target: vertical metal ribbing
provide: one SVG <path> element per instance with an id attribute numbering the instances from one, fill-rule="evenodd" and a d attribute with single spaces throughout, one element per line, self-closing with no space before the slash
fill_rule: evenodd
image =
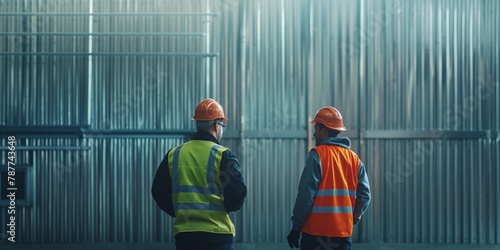
<path id="1" fill-rule="evenodd" d="M 493 238 L 494 243 L 499 243 L 500 241 L 500 214 L 497 210 L 493 210 L 495 214 L 492 218 L 497 218 L 492 222 L 495 229 L 495 230 Z M 497 141 L 493 142 L 492 151 L 492 166 L 498 166 L 500 165 L 500 155 L 493 152 L 499 152 L 500 148 L 500 141 L 497 137 Z M 495 180 L 500 180 L 500 168 L 496 167 L 494 169 L 495 174 L 491 176 L 494 177 L 495 187 L 492 191 L 493 192 L 498 192 L 499 189 L 500 191 L 500 183 Z M 494 207 L 499 207 L 500 205 L 500 200 L 497 195 L 495 200 L 496 206 Z M 500 6 L 500 5 L 497 5 L 497 9 Z M 497 101 L 500 100 L 500 99 L 496 99 Z M 499 107 L 498 105 L 497 108 Z"/>
<path id="2" fill-rule="evenodd" d="M 461 162 L 465 162 L 465 156 L 463 150 L 463 146 L 459 144 L 456 148 L 456 152 L 459 156 L 456 162 L 457 167 L 457 171 L 459 174 L 457 189 L 457 193 L 463 195 L 457 195 L 458 207 L 457 205 L 458 212 L 458 216 L 459 220 L 457 221 L 459 226 L 458 229 L 458 238 L 459 242 L 468 242 L 468 238 L 465 236 L 466 232 L 465 233 L 465 228 L 469 226 L 465 218 L 467 218 L 466 216 L 467 205 L 464 198 L 466 182 L 466 173 L 465 169 L 461 168 L 460 165 Z M 451 144 L 450 142 L 446 142 L 446 145 L 450 146 Z"/>
<path id="3" fill-rule="evenodd" d="M 412 183 L 415 177 L 416 168 L 420 168 L 426 163 L 421 162 L 425 159 L 416 159 L 415 165 L 407 166 L 400 172 L 406 173 L 407 182 L 409 182 L 405 185 L 404 192 L 404 199 L 406 200 L 405 205 L 403 211 L 408 211 L 413 210 L 416 204 L 412 204 L 412 196 L 407 194 L 412 193 Z M 406 223 L 403 223 L 404 227 L 403 227 L 401 232 L 404 233 L 404 238 L 401 242 L 412 242 L 414 234 L 414 225 L 411 221 L 410 216 L 404 216 L 404 214 L 402 219 L 406 218 L 410 222 Z M 406 144 L 411 142 L 405 141 L 399 142 L 401 147 Z M 422 141 L 417 141 L 416 144 L 417 148 L 421 146 Z M 416 163 L 422 163 L 421 165 Z"/>
<path id="4" fill-rule="evenodd" d="M 248 31 L 246 26 L 253 22 L 247 22 L 247 10 L 251 8 L 251 5 L 244 1 L 242 8 L 241 26 L 241 32 L 237 40 L 241 57 L 241 76 L 240 74 L 241 85 L 240 89 L 241 93 L 241 105 L 240 132 L 241 143 L 239 153 L 243 155 L 244 162 L 247 162 L 247 150 L 246 143 L 247 141 L 245 133 L 247 126 L 246 121 L 250 113 L 247 107 L 251 107 L 251 105 L 246 106 L 247 97 L 246 87 L 249 83 L 247 81 L 247 54 L 246 49 L 248 45 L 247 43 L 249 30 Z M 249 210 L 250 206 L 246 205 L 246 210 L 242 209 L 242 224 L 248 226 L 250 232 L 241 237 L 244 242 L 251 242 L 252 232 L 255 231 L 252 223 L 250 217 L 251 212 Z M 245 181 L 253 180 L 250 169 L 251 165 L 247 165 L 244 169 L 245 177 Z M 249 67 L 255 70 L 255 65 L 249 63 Z M 252 197 L 252 196 L 249 192 L 247 196 Z M 248 204 L 249 200 L 248 198 L 246 202 Z"/>
<path id="5" fill-rule="evenodd" d="M 73 124 L 92 121 L 93 128 L 104 129 L 110 121 L 113 128 L 179 128 L 192 125 L 186 118 L 198 100 L 184 98 L 191 95 L 202 96 L 205 91 L 191 88 L 201 80 L 211 88 L 227 106 L 233 128 L 238 130 L 305 129 L 304 120 L 325 104 L 350 106 L 344 117 L 356 126 L 356 111 L 366 108 L 366 114 L 357 120 L 366 120 L 366 129 L 439 130 L 465 131 L 498 130 L 500 91 L 497 87 L 464 118 L 462 112 L 469 97 L 479 97 L 478 79 L 484 72 L 487 81 L 498 81 L 499 41 L 497 31 L 499 2 L 495 1 L 474 2 L 424 1 L 400 4 L 401 13 L 396 12 L 389 1 L 368 2 L 358 1 L 364 8 L 362 12 L 350 15 L 351 4 L 326 1 L 291 4 L 281 1 L 244 3 L 237 13 L 225 17 L 232 24 L 211 29 L 210 47 L 216 52 L 222 52 L 214 36 L 226 41 L 237 40 L 238 55 L 230 55 L 226 61 L 213 58 L 211 70 L 228 69 L 227 79 L 213 72 L 196 73 L 202 59 L 188 58 L 132 58 L 52 56 L 23 57 L 2 55 L 0 66 L 6 90 L 0 94 L 5 101 L 0 116 L 5 124 Z M 414 161 L 413 172 L 396 185 L 393 193 L 385 194 L 384 178 L 373 181 L 374 199 L 369 211 L 372 218 L 367 228 L 381 228 L 376 232 L 359 228 L 358 239 L 392 242 L 483 243 L 500 243 L 498 224 L 498 199 L 481 198 L 498 196 L 498 138 L 458 140 L 441 137 L 422 164 Z M 147 209 L 137 206 L 143 200 L 131 189 L 142 175 L 138 170 L 117 164 L 126 161 L 149 167 L 152 175 L 156 167 L 138 157 L 149 150 L 140 147 L 146 143 L 165 148 L 181 141 L 168 139 L 86 139 L 92 150 L 87 153 L 88 165 L 78 171 L 79 175 L 67 173 L 65 181 L 60 182 L 49 165 L 73 156 L 76 152 L 56 151 L 37 151 L 26 153 L 26 160 L 33 161 L 34 207 L 19 209 L 24 219 L 34 221 L 24 226 L 34 242 L 51 241 L 71 241 L 76 238 L 83 242 L 140 240 L 171 241 L 171 219 L 152 208 L 142 216 L 152 221 L 155 233 L 147 235 L 148 225 L 139 230 L 138 216 L 129 222 L 138 229 L 127 227 L 128 216 Z M 41 15 L 37 17 L 2 17 L 2 32 L 24 29 L 23 20 L 35 20 L 45 25 L 31 24 L 32 32 L 87 31 L 101 32 L 129 31 L 145 25 L 167 32 L 184 28 L 201 29 L 205 26 L 197 21 L 183 21 L 185 17 L 58 17 Z M 176 51 L 193 47 L 202 48 L 204 42 L 164 37 L 160 38 L 86 37 L 33 36 L 28 38 L 27 52 L 74 51 L 82 49 L 95 52 L 143 50 Z M 248 165 L 255 161 L 247 156 L 262 144 L 273 152 L 258 160 L 261 170 L 245 165 L 244 170 L 253 187 L 253 180 L 275 180 L 281 168 L 266 169 L 261 166 L 293 154 L 299 161 L 309 139 L 256 139 L 247 137 L 244 130 L 241 151 Z M 239 215 L 242 230 L 237 234 L 245 241 L 284 241 L 282 228 L 290 225 L 288 215 L 254 217 L 254 213 L 265 200 L 256 193 L 267 190 L 252 189 L 243 211 Z M 378 140 L 366 139 L 366 162 L 372 162 L 370 171 L 401 173 L 398 156 L 411 153 L 427 143 L 429 139 L 409 140 Z M 123 11 L 141 11 L 142 6 L 121 1 L 112 7 L 109 3 L 94 3 L 51 5 L 48 11 Z M 143 101 L 135 102 L 129 99 L 137 82 L 131 75 L 137 75 L 140 67 L 146 75 L 152 71 L 160 83 Z M 287 189 L 283 196 L 286 203 L 292 203 L 302 166 L 292 160 L 289 179 L 268 184 L 269 189 Z M 353 34 L 371 35 L 351 62 L 347 62 L 345 52 L 337 46 L 360 38 Z M 390 10 L 390 21 L 382 24 L 380 33 L 366 33 L 379 9 Z M 292 102 L 295 108 L 285 105 L 276 112 L 297 115 L 292 124 L 282 124 L 264 105 L 275 106 Z M 10 12 L 43 10 L 43 3 L 28 2 L 26 6 L 5 5 Z M 33 145 L 74 145 L 75 140 L 27 139 Z M 281 203 L 268 204 L 271 215 L 282 210 Z M 173 0 L 167 3 L 173 9 L 192 10 Z M 287 13 L 301 13 L 301 28 L 294 27 L 295 17 Z M 158 6 L 147 11 L 163 11 L 165 2 L 151 1 Z M 22 47 L 7 43 L 1 47 L 22 52 Z M 123 189 L 129 196 L 113 196 L 111 190 Z M 361 103 L 360 96 L 366 97 L 363 108 L 350 103 Z M 262 227 L 253 221 L 266 222 L 266 217 L 272 223 Z M 84 68 L 89 65 L 84 78 L 76 75 Z M 88 192 L 77 193 L 77 185 Z M 352 92 L 364 91 L 353 99 Z M 125 177 L 126 182 L 120 184 L 118 177 Z M 71 202 L 84 204 L 76 209 Z M 410 210 L 411 215 L 403 214 L 400 210 Z M 258 7 L 259 17 L 251 15 Z M 354 18 L 364 26 L 356 27 Z M 295 36 L 293 31 L 310 37 Z M 364 69 L 356 67 L 362 60 Z M 87 94 L 78 93 L 88 87 Z M 53 193 L 61 195 L 56 197 L 45 195 Z M 287 204 L 284 209 L 289 211 L 292 205 Z M 119 114 L 120 106 L 127 111 Z M 268 199 L 277 198 L 270 192 Z M 216 24 L 220 16 L 211 19 Z M 143 84 L 150 82 L 145 75 Z M 232 25 L 240 19 L 241 25 Z"/>
<path id="6" fill-rule="evenodd" d="M 417 211 L 413 215 L 414 222 L 414 227 L 413 229 L 415 233 L 414 239 L 410 242 L 418 243 L 423 243 L 424 232 L 422 232 L 423 224 L 423 209 L 417 209 L 422 206 L 423 202 L 423 198 L 425 194 L 422 187 L 421 187 L 423 179 L 422 176 L 424 176 L 424 172 L 428 163 L 427 164 L 427 159 L 423 159 L 423 165 L 413 170 L 416 176 L 414 178 L 415 182 L 413 186 L 414 190 L 419 190 L 418 194 L 414 195 L 415 199 L 414 207 Z"/>
<path id="7" fill-rule="evenodd" d="M 452 217 L 455 211 L 453 204 L 454 199 L 453 195 L 448 195 L 444 194 L 443 197 L 443 207 L 448 207 L 447 211 L 444 212 L 443 220 L 444 224 L 442 228 L 443 236 L 443 241 L 446 243 L 452 243 L 453 228 L 451 225 L 453 221 Z M 439 147 L 442 151 L 442 163 L 444 175 L 444 180 L 442 188 L 448 188 L 452 189 L 454 181 L 452 174 L 456 172 L 451 169 L 450 157 L 449 159 L 450 152 L 450 148 Z"/>
<path id="8" fill-rule="evenodd" d="M 424 57 L 424 61 L 427 63 L 426 68 L 426 78 L 427 82 L 425 83 L 428 87 L 429 99 L 427 100 L 428 106 L 425 108 L 429 111 L 435 107 L 437 98 L 436 99 L 435 92 L 436 85 L 435 80 L 435 61 L 434 57 L 435 47 L 435 36 L 433 33 L 436 28 L 434 24 L 435 20 L 435 7 L 433 1 L 426 1 L 425 8 L 427 12 L 427 18 L 423 30 L 425 33 L 425 44 L 428 55 Z M 431 113 L 427 118 L 427 123 L 424 128 L 427 129 L 435 129 L 434 123 L 435 121 L 435 113 Z M 429 234 L 433 236 L 433 229 L 429 227 Z M 432 237 L 429 238 L 430 242 L 433 242 Z M 432 200 L 432 196 L 429 196 L 430 200 Z M 432 216 L 430 219 L 433 220 Z"/>
<path id="9" fill-rule="evenodd" d="M 490 23 L 491 27 L 490 32 L 492 35 L 492 41 L 496 41 L 490 45 L 492 49 L 491 57 L 491 61 L 497 62 L 492 67 L 491 74 L 494 87 L 495 93 L 492 94 L 492 112 L 489 114 L 498 114 L 500 111 L 500 57 L 500 34 L 491 31 L 498 29 L 500 18 L 498 15 L 492 15 Z M 499 152 L 500 148 L 500 138 L 498 137 L 495 139 L 493 138 L 491 142 L 491 163 L 493 175 L 492 176 L 494 184 L 491 191 L 496 194 L 497 198 L 495 199 L 496 207 L 500 207 L 500 199 L 498 199 L 498 190 L 500 190 L 500 184 L 496 180 L 500 180 L 500 171 L 498 167 L 500 164 L 500 155 L 494 152 Z M 497 218 L 492 221 L 492 227 L 496 229 L 492 233 L 492 237 L 491 241 L 495 243 L 500 243 L 500 214 L 498 211 L 492 210 L 493 215 L 492 218 Z M 498 115 L 492 117 L 491 128 L 497 128 L 497 135 L 499 137 L 500 120 L 500 116 Z M 500 4 L 496 0 L 492 5 L 491 12 L 488 13 L 493 13 L 500 10 Z"/>
<path id="10" fill-rule="evenodd" d="M 99 168 L 97 176 L 98 176 L 97 181 L 98 180 L 96 193 L 94 194 L 94 198 L 99 204 L 96 210 L 96 218 L 98 218 L 96 228 L 96 236 L 99 241 L 105 241 L 110 238 L 109 231 L 110 225 L 110 214 L 107 212 L 110 211 L 110 204 L 108 196 L 109 191 L 108 180 L 109 176 L 110 168 L 116 167 L 116 165 L 122 165 L 116 162 L 111 161 L 108 159 L 112 158 L 110 154 L 111 150 L 102 150 L 102 161 L 103 166 L 108 166 L 110 167 Z M 120 152 L 123 148 L 127 148 L 127 145 L 115 145 L 111 139 L 109 145 L 109 149 L 114 149 L 115 153 L 114 155 L 118 155 L 120 158 Z M 128 180 L 122 180 L 120 182 L 124 183 Z"/>
<path id="11" fill-rule="evenodd" d="M 452 148 L 446 147 L 449 150 L 450 154 L 448 158 L 452 167 L 451 172 L 451 177 L 453 180 L 453 185 L 451 186 L 452 190 L 456 190 L 451 197 L 451 201 L 450 203 L 452 215 L 452 219 L 450 225 L 449 225 L 452 237 L 450 243 L 458 243 L 460 240 L 460 232 L 459 228 L 460 222 L 459 217 L 460 219 L 460 204 L 459 193 L 460 195 L 459 188 L 460 183 L 459 176 L 459 172 L 457 168 L 458 162 L 459 159 L 452 158 L 451 155 L 457 155 L 457 151 L 458 151 L 457 147 Z"/>
<path id="12" fill-rule="evenodd" d="M 137 177 L 139 173 L 138 168 L 128 167 L 127 179 L 129 183 L 127 186 L 128 195 L 125 204 L 125 206 L 131 207 L 125 215 L 129 218 L 134 218 L 128 226 L 124 241 L 131 243 L 133 242 L 137 242 L 138 233 L 135 233 L 136 228 L 143 227 L 144 223 L 138 224 L 136 219 L 140 216 L 140 212 L 137 208 L 137 201 L 139 201 L 135 191 L 139 188 L 135 187 L 138 183 L 135 177 Z M 137 154 L 132 154 L 133 145 L 138 145 L 137 140 L 127 139 L 126 143 L 127 147 L 126 148 L 122 148 L 123 152 L 122 158 L 117 162 L 121 165 L 126 165 L 122 159 L 128 158 L 126 156 L 130 155 L 131 162 L 138 162 L 137 158 Z"/>
<path id="13" fill-rule="evenodd" d="M 468 220 L 470 221 L 469 234 L 470 241 L 473 245 L 478 243 L 477 238 L 477 224 L 478 206 L 477 199 L 478 195 L 476 195 L 478 190 L 477 189 L 478 185 L 477 181 L 478 177 L 478 165 L 475 158 L 474 150 L 476 147 L 476 142 L 470 141 L 465 154 L 468 155 L 465 167 L 468 171 L 469 183 L 469 189 L 467 193 L 468 200 L 468 204 L 470 208 L 468 216 Z"/>
<path id="14" fill-rule="evenodd" d="M 484 175 L 484 173 L 487 167 L 485 162 L 483 160 L 483 154 L 482 139 L 479 139 L 474 142 L 474 148 L 472 152 L 475 163 L 478 166 L 477 169 L 476 183 L 475 184 L 476 188 L 475 193 L 478 194 L 483 194 L 483 195 L 476 195 L 475 199 L 476 207 L 475 215 L 476 223 L 476 227 L 475 236 L 477 244 L 485 244 L 485 237 L 486 233 L 484 229 L 485 224 L 482 217 L 484 216 L 484 211 L 486 208 L 483 202 L 483 197 L 485 191 L 483 186 L 487 180 Z M 479 122 L 475 123 L 479 125 Z"/>
<path id="15" fill-rule="evenodd" d="M 307 57 L 307 63 L 305 67 L 305 74 L 307 77 L 306 82 L 310 83 L 314 82 L 313 71 L 314 66 L 313 63 L 313 38 L 314 36 L 312 27 L 314 18 L 313 12 L 314 8 L 313 1 L 311 1 L 307 9 L 308 11 L 308 19 L 304 18 L 304 24 L 301 25 L 307 30 L 308 36 L 306 39 L 307 49 L 309 50 L 305 51 Z M 312 105 L 314 86 L 314 84 L 307 84 L 305 88 L 306 92 L 305 98 L 307 107 L 307 119 L 310 121 L 312 117 L 313 113 L 314 106 Z M 314 144 L 313 143 L 313 137 L 312 139 L 313 132 L 309 125 L 308 127 L 307 132 L 308 137 L 307 140 L 307 149 L 311 148 Z"/>
<path id="16" fill-rule="evenodd" d="M 211 58 L 206 58 L 205 61 L 205 96 L 217 99 L 215 95 L 215 89 L 216 85 L 212 78 L 212 72 L 211 68 L 213 67 Z M 211 34 L 210 36 L 211 28 L 211 17 L 205 17 L 207 18 L 204 29 L 205 29 L 205 42 L 204 46 L 205 48 L 205 52 L 208 53 L 211 49 Z M 205 3 L 205 9 L 206 13 L 210 13 L 211 9 L 211 2 L 212 1 L 208 0 Z"/>
<path id="17" fill-rule="evenodd" d="M 392 235 L 394 242 L 399 243 L 404 242 L 402 238 L 403 232 L 404 223 L 399 223 L 399 221 L 403 220 L 404 216 L 402 213 L 397 213 L 397 211 L 401 211 L 405 209 L 401 207 L 404 203 L 404 186 L 398 186 L 393 196 L 392 204 L 392 213 L 394 213 L 396 219 L 391 221 L 394 226 L 392 230 Z M 394 166 L 393 173 L 400 178 L 406 171 L 409 166 L 407 164 L 403 164 L 398 166 L 399 165 Z M 397 150 L 401 145 L 401 141 L 393 141 L 391 145 L 394 151 L 394 155 L 398 155 L 399 152 Z M 413 147 L 402 147 L 403 149 L 404 155 L 409 155 L 409 153 Z M 392 119 L 392 113 L 388 118 Z M 409 162 L 409 164 L 413 164 L 413 162 Z M 412 159 L 407 159 L 410 161 Z"/>

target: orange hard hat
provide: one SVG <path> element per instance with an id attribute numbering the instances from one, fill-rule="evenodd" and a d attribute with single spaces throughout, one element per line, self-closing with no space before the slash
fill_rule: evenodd
<path id="1" fill-rule="evenodd" d="M 326 106 L 326 107 L 321 108 L 317 113 L 315 117 L 310 123 L 320 123 L 327 127 L 328 128 L 335 130 L 341 131 L 345 131 L 346 129 L 343 123 L 342 117 L 340 112 L 335 108 L 330 106 Z"/>
<path id="2" fill-rule="evenodd" d="M 225 117 L 224 112 L 222 106 L 216 101 L 210 98 L 203 99 L 196 107 L 194 116 L 192 118 L 193 120 L 202 121 L 206 121 L 220 119 L 224 121 L 229 120 Z"/>

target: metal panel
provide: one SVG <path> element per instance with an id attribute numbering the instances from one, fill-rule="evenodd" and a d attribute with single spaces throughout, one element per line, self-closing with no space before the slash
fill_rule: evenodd
<path id="1" fill-rule="evenodd" d="M 311 126 L 307 123 L 321 106 L 334 105 L 342 112 L 354 150 L 366 164 L 374 199 L 362 223 L 355 227 L 354 241 L 384 243 L 450 243 L 467 244 L 500 243 L 499 206 L 500 98 L 499 1 L 462 1 L 440 0 L 398 1 L 381 0 L 365 1 L 252 0 L 164 1 L 156 0 L 143 2 L 124 0 L 80 2 L 79 1 L 0 1 L 0 65 L 1 89 L 0 124 L 10 132 L 23 130 L 18 125 L 27 125 L 41 133 L 19 137 L 19 163 L 33 165 L 34 207 L 20 207 L 19 241 L 35 243 L 64 242 L 172 242 L 172 220 L 158 209 L 150 197 L 150 187 L 156 168 L 169 148 L 182 142 L 195 128 L 190 118 L 197 102 L 207 96 L 220 100 L 229 118 L 227 136 L 221 143 L 230 147 L 240 160 L 249 191 L 243 210 L 231 215 L 237 229 L 237 242 L 284 242 L 290 226 L 290 218 L 305 157 L 313 142 Z M 6 208 L 0 208 L 0 225 L 6 225 Z M 0 165 L 6 158 L 5 141 L 2 137 Z M 58 125 L 74 128 L 76 132 L 60 131 Z M 44 133 L 36 125 L 51 126 Z M 28 56 L 14 53 L 33 53 Z"/>
<path id="2" fill-rule="evenodd" d="M 84 146 L 92 150 L 64 150 L 50 149 L 33 151 L 29 150 L 18 150 L 17 165 L 24 164 L 32 165 L 33 171 L 33 206 L 23 207 L 18 206 L 16 212 L 17 219 L 16 234 L 18 242 L 58 242 L 135 242 L 172 241 L 172 219 L 158 209 L 150 195 L 151 179 L 167 150 L 175 145 L 182 143 L 182 139 L 134 139 L 36 139 L 19 142 L 31 147 L 56 146 Z M 0 211 L 3 215 L 7 215 L 7 207 L 1 207 Z M 1 221 L 5 226 L 7 216 L 2 216 Z M 6 152 L 1 152 L 2 159 L 6 159 Z"/>
<path id="3" fill-rule="evenodd" d="M 83 70 L 86 66 L 85 58 L 73 57 L 66 57 L 58 58 L 54 57 L 8 56 L 1 55 L 0 60 L 2 91 L 0 95 L 5 102 L 0 113 L 0 125 L 48 125 L 71 125 L 82 124 L 86 122 L 81 110 L 85 108 L 85 94 L 86 79 Z M 72 37 L 36 37 L 20 35 L 10 36 L 0 36 L 2 53 L 21 53 L 34 51 L 45 52 L 68 51 L 76 51 L 87 47 L 85 40 Z M 70 30 L 76 32 L 82 32 L 87 31 L 86 25 L 77 18 L 73 18 L 68 22 L 59 17 L 51 18 L 45 15 L 35 16 L 2 16 L 0 18 L 0 31 L 5 32 L 48 32 L 56 30 Z M 45 4 L 37 4 L 37 1 L 3 1 L 0 12 L 7 13 L 39 12 L 44 13 L 55 11 L 65 12 L 71 6 L 50 0 Z M 76 3 L 75 7 L 85 12 L 89 7 Z"/>
<path id="4" fill-rule="evenodd" d="M 496 131 L 498 127 L 498 49 L 492 37 L 484 38 L 478 34 L 498 26 L 493 14 L 498 8 L 498 3 L 491 1 L 456 2 L 452 1 L 350 1 L 302 1 L 285 5 L 279 1 L 254 1 L 244 3 L 238 25 L 221 17 L 222 25 L 237 33 L 242 51 L 236 54 L 238 60 L 233 63 L 234 57 L 225 59 L 226 52 L 230 55 L 239 44 L 221 44 L 220 78 L 229 85 L 236 81 L 236 91 L 221 90 L 221 94 L 228 95 L 231 104 L 242 104 L 242 136 L 254 136 L 252 130 L 264 132 L 294 123 L 299 128 L 305 129 L 307 118 L 311 118 L 317 109 L 326 105 L 340 107 L 349 130 L 357 132 L 359 140 L 353 141 L 354 148 L 367 163 L 374 191 L 374 200 L 365 221 L 356 229 L 355 240 L 396 243 L 498 243 L 498 237 L 484 238 L 485 226 L 497 227 L 495 220 L 486 221 L 483 212 L 487 207 L 485 197 L 472 194 L 488 192 L 478 184 L 493 181 L 489 175 L 479 174 L 469 166 L 477 166 L 480 170 L 487 169 L 494 156 L 484 152 L 497 138 Z M 271 242 L 273 236 L 285 234 L 270 225 L 259 223 L 260 229 L 251 224 L 245 227 L 243 240 Z M 286 56 L 300 58 L 299 62 L 290 64 L 293 70 L 286 73 L 283 81 L 280 65 L 291 61 L 281 58 L 283 49 Z M 297 100 L 305 100 L 309 117 L 304 117 L 301 108 L 287 112 L 287 103 L 295 104 Z M 294 82 L 286 79 L 296 73 L 305 89 L 288 93 Z M 276 121 L 275 109 L 284 110 L 279 113 L 292 120 L 286 122 Z M 266 221 L 265 215 L 255 214 L 247 220 Z M 294 199 L 294 187 L 284 195 Z M 266 197 L 260 190 L 250 189 L 252 193 Z M 295 172 L 300 172 L 301 165 L 297 163 Z M 492 195 L 498 197 L 496 189 L 491 189 Z M 240 76 L 233 76 L 231 71 L 240 72 Z M 287 53 L 288 44 L 294 48 Z M 386 191 L 399 185 L 395 191 Z M 307 60 L 306 68 L 300 63 Z M 274 157 L 287 158 L 286 154 Z M 288 19 L 288 13 L 296 18 Z M 282 220 L 289 221 L 288 214 Z M 292 145 L 282 144 L 286 149 Z M 251 201 L 245 206 L 254 206 Z"/>
<path id="5" fill-rule="evenodd" d="M 182 53 L 206 53 L 204 46 L 205 41 L 204 37 L 152 37 L 148 36 L 122 37 L 93 37 L 93 52 L 116 52 L 120 53 L 132 51 L 137 53 L 158 52 L 178 53 L 178 55 L 169 57 L 159 57 L 143 55 L 123 58 L 113 57 L 97 57 L 93 59 L 93 94 L 98 101 L 92 104 L 93 126 L 97 128 L 124 129 L 177 129 L 194 128 L 189 119 L 196 103 L 183 101 L 188 95 L 190 100 L 198 100 L 205 97 L 207 91 L 204 86 L 205 76 L 205 64 L 208 59 L 183 56 Z M 204 15 L 165 15 L 161 16 L 151 15 L 143 16 L 94 16 L 93 32 L 141 32 L 160 33 L 181 32 L 197 34 L 205 32 L 203 24 Z M 154 1 L 149 4 L 145 5 L 124 1 L 117 5 L 111 5 L 106 1 L 96 1 L 93 9 L 95 13 L 110 12 L 156 12 L 156 10 L 167 8 L 166 12 L 176 13 L 181 12 L 199 12 L 200 8 L 191 3 L 184 4 L 172 2 L 167 4 L 160 1 Z"/>

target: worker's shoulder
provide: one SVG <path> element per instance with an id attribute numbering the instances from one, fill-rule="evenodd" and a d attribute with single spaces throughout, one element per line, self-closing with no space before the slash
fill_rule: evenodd
<path id="1" fill-rule="evenodd" d="M 222 146 L 224 148 L 221 148 L 222 152 L 222 159 L 233 160 L 237 161 L 237 159 L 236 155 L 232 152 L 230 148 Z"/>
<path id="2" fill-rule="evenodd" d="M 220 145 L 219 151 L 220 149 L 223 153 L 223 155 L 225 154 L 230 155 L 234 155 L 234 154 L 229 147 L 221 146 Z"/>

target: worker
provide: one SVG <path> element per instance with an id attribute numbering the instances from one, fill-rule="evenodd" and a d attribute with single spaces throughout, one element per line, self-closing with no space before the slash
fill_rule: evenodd
<path id="1" fill-rule="evenodd" d="M 320 109 L 311 123 L 315 124 L 315 130 L 314 134 L 316 147 L 309 152 L 306 158 L 306 162 L 300 180 L 292 218 L 292 228 L 287 238 L 290 248 L 298 248 L 307 250 L 326 249 L 330 250 L 339 249 L 351 249 L 352 245 L 351 237 L 354 225 L 358 223 L 368 207 L 370 200 L 369 180 L 364 166 L 357 154 L 350 149 L 350 140 L 346 137 L 338 137 L 341 131 L 346 131 L 340 112 L 335 107 L 328 106 Z M 299 244 L 299 238 L 302 233 L 302 237 Z"/>
<path id="2" fill-rule="evenodd" d="M 224 114 L 222 106 L 215 100 L 208 98 L 198 104 L 192 119 L 196 121 L 197 130 L 194 139 L 176 147 L 170 149 L 159 166 L 154 179 L 151 192 L 154 199 L 159 207 L 170 216 L 175 217 L 173 227 L 176 249 L 181 250 L 203 249 L 220 250 L 234 249 L 233 240 L 235 233 L 235 228 L 228 214 L 238 210 L 242 207 L 247 192 L 247 188 L 243 180 L 241 168 L 235 155 L 227 148 L 219 144 L 226 126 L 224 122 L 228 120 Z"/>

